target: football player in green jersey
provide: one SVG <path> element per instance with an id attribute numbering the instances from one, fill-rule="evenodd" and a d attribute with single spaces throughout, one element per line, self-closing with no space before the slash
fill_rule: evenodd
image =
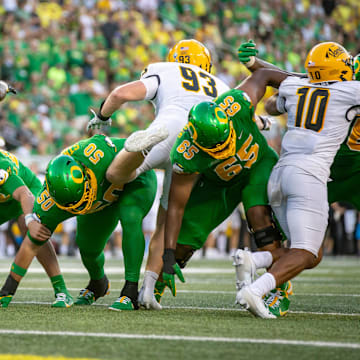
<path id="1" fill-rule="evenodd" d="M 33 238 L 42 241 L 46 240 L 51 236 L 51 232 L 33 216 L 33 210 L 34 200 L 37 193 L 41 188 L 41 182 L 32 171 L 20 162 L 16 156 L 11 153 L 4 150 L 0 150 L 0 225 L 12 219 L 17 219 L 22 236 L 25 237 L 27 229 Z M 52 305 L 54 307 L 70 307 L 73 301 L 66 288 L 57 260 L 55 252 L 51 242 L 47 242 L 40 250 L 37 255 L 39 261 L 47 272 L 53 286 L 56 300 Z M 13 290 L 7 291 L 3 289 L 0 292 L 0 307 L 7 307 L 14 294 Z M 19 268 L 14 261 L 11 268 L 12 274 L 25 275 L 26 270 Z M 9 285 L 15 281 L 13 277 L 8 277 L 7 281 Z"/>
<path id="2" fill-rule="evenodd" d="M 41 186 L 41 182 L 32 171 L 21 163 L 16 156 L 4 150 L 0 150 L 0 225 L 12 219 L 17 219 L 22 238 L 28 229 L 34 238 L 41 240 L 47 239 L 51 234 L 49 230 L 34 218 L 32 212 L 34 201 L 34 197 Z M 70 307 L 73 301 L 66 288 L 57 260 L 54 248 L 50 241 L 38 253 L 37 258 L 47 272 L 53 286 L 56 300 L 52 305 L 54 307 Z M 0 81 L 0 101 L 4 100 L 8 93 L 12 93 L 16 94 L 16 90 L 9 85 L 5 81 Z M 7 307 L 11 300 L 14 293 L 11 291 L 0 291 L 0 307 Z M 14 274 L 18 272 L 25 273 L 13 263 L 11 269 Z M 7 281 L 11 284 L 14 280 L 11 276 Z"/>
<path id="3" fill-rule="evenodd" d="M 175 293 L 174 273 L 183 281 L 180 268 L 184 267 L 195 250 L 202 247 L 209 233 L 228 216 L 239 203 L 243 202 L 249 226 L 253 233 L 258 247 L 262 249 L 278 246 L 282 236 L 273 222 L 267 196 L 267 182 L 272 169 L 278 158 L 274 150 L 270 148 L 255 122 L 254 112 L 257 102 L 264 96 L 265 88 L 253 87 L 256 82 L 262 83 L 261 72 L 244 81 L 238 88 L 225 92 L 212 102 L 204 102 L 193 107 L 189 114 L 187 125 L 180 134 L 172 149 L 171 158 L 173 165 L 173 178 L 171 186 L 165 233 L 166 244 L 163 258 L 164 262 L 163 275 L 164 283 Z M 249 281 L 238 274 L 238 287 Z"/>
<path id="4" fill-rule="evenodd" d="M 137 309 L 138 283 L 145 245 L 145 241 L 142 231 L 142 220 L 150 209 L 156 194 L 156 177 L 153 171 L 146 172 L 130 183 L 120 188 L 107 181 L 105 175 L 108 167 L 116 155 L 123 147 L 125 139 L 109 138 L 103 135 L 95 135 L 88 139 L 79 141 L 65 150 L 48 164 L 44 185 L 37 195 L 33 211 L 39 221 L 52 233 L 60 222 L 77 215 L 77 226 L 76 241 L 80 251 L 82 261 L 90 276 L 90 281 L 77 298 L 74 305 L 90 305 L 99 298 L 107 294 L 109 290 L 109 282 L 104 272 L 104 249 L 108 239 L 120 220 L 123 230 L 123 246 L 125 269 L 125 284 L 118 299 L 111 305 L 110 310 L 130 310 Z M 25 272 L 34 257 L 44 245 L 44 239 L 39 240 L 28 232 L 14 261 L 17 268 Z M 22 277 L 20 271 L 15 274 L 11 273 L 8 278 L 12 278 L 13 287 L 11 291 L 15 293 L 16 288 Z M 2 290 L 6 289 L 6 283 Z"/>
<path id="5" fill-rule="evenodd" d="M 330 181 L 328 184 L 328 193 L 329 203 L 340 201 L 350 202 L 359 212 L 360 210 L 360 193 L 359 189 L 360 167 L 360 108 L 357 107 L 350 110 L 346 115 L 348 120 L 353 122 L 350 127 L 349 134 L 337 153 L 331 168 Z M 355 80 L 360 81 L 360 53 L 354 59 L 354 66 Z"/>

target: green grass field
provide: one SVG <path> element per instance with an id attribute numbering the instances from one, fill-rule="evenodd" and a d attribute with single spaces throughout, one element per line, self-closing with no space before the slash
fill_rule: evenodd
<path id="1" fill-rule="evenodd" d="M 7 309 L 0 309 L 0 360 L 16 358 L 4 354 L 25 354 L 56 357 L 103 359 L 237 359 L 360 359 L 360 258 L 339 258 L 327 258 L 314 270 L 306 271 L 295 279 L 290 313 L 284 318 L 273 320 L 258 319 L 235 306 L 235 274 L 230 260 L 213 261 L 193 260 L 184 271 L 186 284 L 178 283 L 178 295 L 174 299 L 167 290 L 162 301 L 164 309 L 158 312 L 144 310 L 124 312 L 113 312 L 107 308 L 118 296 L 124 282 L 122 260 L 108 260 L 106 264 L 107 274 L 111 282 L 111 293 L 91 307 L 74 307 L 67 309 L 50 309 L 53 295 L 49 280 L 35 261 L 21 284 L 13 301 Z M 68 288 L 74 296 L 87 284 L 88 277 L 79 259 L 60 258 L 60 262 Z M 4 282 L 11 263 L 9 259 L 0 261 L 0 282 Z M 16 360 L 40 358 L 20 356 Z"/>

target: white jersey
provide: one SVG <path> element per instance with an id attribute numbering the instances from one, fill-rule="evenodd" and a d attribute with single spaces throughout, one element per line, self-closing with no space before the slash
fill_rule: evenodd
<path id="1" fill-rule="evenodd" d="M 325 183 L 329 179 L 330 168 L 337 151 L 347 135 L 350 123 L 346 118 L 347 111 L 352 107 L 360 104 L 360 82 L 354 81 L 312 84 L 307 79 L 290 76 L 283 81 L 279 89 L 279 96 L 277 102 L 278 111 L 288 113 L 288 129 L 283 138 L 280 158 L 276 166 L 290 165 L 299 167 L 315 176 Z"/>
<path id="2" fill-rule="evenodd" d="M 179 132 L 187 122 L 187 115 L 193 105 L 203 101 L 210 101 L 229 89 L 229 87 L 222 81 L 209 73 L 194 65 L 184 64 L 172 62 L 152 63 L 145 69 L 141 77 L 141 81 L 152 77 L 157 79 L 157 85 L 156 89 L 148 89 L 147 100 L 151 101 L 155 108 L 156 117 L 162 113 L 178 111 L 179 116 L 177 120 L 180 123 Z"/>
<path id="3" fill-rule="evenodd" d="M 151 101 L 155 108 L 155 118 L 149 127 L 156 126 L 160 123 L 165 125 L 168 129 L 169 135 L 166 139 L 154 146 L 145 158 L 141 166 L 136 171 L 137 176 L 138 175 L 150 169 L 165 169 L 165 174 L 161 202 L 162 208 L 167 209 L 167 202 L 171 181 L 172 167 L 170 159 L 170 151 L 179 133 L 187 123 L 189 111 L 194 105 L 204 101 L 211 101 L 218 96 L 230 88 L 221 80 L 198 67 L 193 65 L 169 62 L 151 64 L 145 69 L 140 79 L 146 87 L 146 99 Z"/>

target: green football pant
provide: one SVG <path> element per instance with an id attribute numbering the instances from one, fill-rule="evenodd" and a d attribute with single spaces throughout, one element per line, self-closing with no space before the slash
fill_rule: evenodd
<path id="1" fill-rule="evenodd" d="M 328 183 L 328 200 L 330 204 L 334 202 L 341 201 L 348 202 L 355 206 L 358 211 L 360 211 L 360 193 L 359 180 L 360 176 L 352 176 L 348 178 L 343 180 L 338 180 L 332 181 Z"/>
<path id="2" fill-rule="evenodd" d="M 86 215 L 77 216 L 77 230 L 76 241 L 80 251 L 82 261 L 87 270 L 92 280 L 96 280 L 101 279 L 104 275 L 104 265 L 105 259 L 103 251 L 108 240 L 120 220 L 123 231 L 123 241 L 122 246 L 124 255 L 125 275 L 125 279 L 136 283 L 139 279 L 141 266 L 144 254 L 145 242 L 142 230 L 142 221 L 150 209 L 155 198 L 157 187 L 156 177 L 154 171 L 148 171 L 140 176 L 132 182 L 126 185 L 118 201 L 114 204 L 97 213 Z"/>
<path id="3" fill-rule="evenodd" d="M 202 177 L 194 187 L 186 206 L 179 236 L 177 243 L 184 245 L 188 245 L 196 249 L 200 249 L 204 244 L 209 234 L 230 215 L 239 203 L 242 202 L 246 211 L 253 206 L 268 205 L 267 188 L 267 183 L 273 167 L 277 161 L 278 157 L 274 151 L 269 151 L 267 155 L 253 168 L 246 182 L 240 181 L 228 187 L 223 187 L 208 180 Z"/>

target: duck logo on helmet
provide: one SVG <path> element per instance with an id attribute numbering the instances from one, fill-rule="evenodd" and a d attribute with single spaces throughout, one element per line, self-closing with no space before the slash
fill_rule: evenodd
<path id="1" fill-rule="evenodd" d="M 73 181 L 78 184 L 82 184 L 84 180 L 84 176 L 82 171 L 80 167 L 76 165 L 75 165 L 70 168 L 70 173 Z"/>

